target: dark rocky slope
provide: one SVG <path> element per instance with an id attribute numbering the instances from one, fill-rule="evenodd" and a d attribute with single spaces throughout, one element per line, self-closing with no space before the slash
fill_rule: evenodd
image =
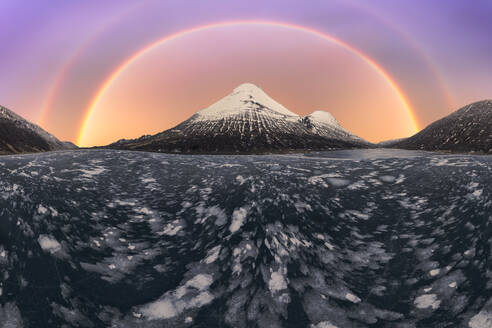
<path id="1" fill-rule="evenodd" d="M 72 144 L 59 141 L 56 137 L 48 133 L 38 126 L 24 119 L 7 108 L 0 106 L 0 155 L 5 154 L 12 154 L 32 152 L 37 152 L 66 149 L 73 149 L 77 147 Z"/>
<path id="2" fill-rule="evenodd" d="M 431 124 L 421 131 L 413 136 L 393 144 L 391 148 L 417 149 L 435 151 L 440 150 L 462 152 L 478 152 L 492 154 L 492 100 L 485 100 L 470 104 L 443 118 Z"/>

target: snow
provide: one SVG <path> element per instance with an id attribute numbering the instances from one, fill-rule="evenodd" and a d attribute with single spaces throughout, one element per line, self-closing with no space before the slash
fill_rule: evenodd
<path id="1" fill-rule="evenodd" d="M 45 214 L 49 211 L 48 210 L 47 208 L 40 204 L 38 207 L 38 213 L 41 214 Z"/>
<path id="2" fill-rule="evenodd" d="M 244 83 L 234 89 L 232 93 L 217 102 L 209 107 L 198 111 L 194 117 L 194 121 L 209 120 L 219 120 L 232 115 L 237 115 L 249 111 L 258 110 L 260 106 L 258 104 L 273 111 L 272 115 L 277 114 L 277 115 L 286 116 L 294 118 L 299 118 L 299 116 L 286 108 L 268 96 L 263 90 L 251 83 Z"/>
<path id="3" fill-rule="evenodd" d="M 105 171 L 106 171 L 106 169 L 102 167 L 92 167 L 94 168 L 84 169 L 80 169 L 80 173 L 81 172 L 83 177 L 88 178 L 93 178 L 97 175 L 99 175 Z"/>
<path id="4" fill-rule="evenodd" d="M 229 228 L 232 234 L 233 233 L 239 230 L 243 224 L 247 214 L 247 210 L 243 207 L 240 208 L 235 210 L 232 215 L 232 222 Z"/>
<path id="5" fill-rule="evenodd" d="M 414 302 L 417 308 L 421 309 L 425 309 L 430 307 L 434 310 L 438 308 L 441 302 L 437 299 L 437 295 L 435 294 L 425 294 L 416 298 Z"/>
<path id="6" fill-rule="evenodd" d="M 361 302 L 361 299 L 355 295 L 351 293 L 346 293 L 345 298 L 350 301 L 354 303 L 358 303 Z"/>
<path id="7" fill-rule="evenodd" d="M 190 300 L 189 304 L 186 305 L 189 307 L 200 307 L 204 305 L 209 304 L 214 298 L 214 296 L 210 293 L 206 291 L 199 294 L 199 295 Z"/>
<path id="8" fill-rule="evenodd" d="M 303 122 L 309 123 L 308 127 L 315 132 L 322 135 L 329 135 L 333 137 L 341 138 L 359 142 L 363 140 L 342 127 L 334 117 L 329 112 L 318 110 L 303 118 Z"/>
<path id="9" fill-rule="evenodd" d="M 480 311 L 477 315 L 473 316 L 469 322 L 469 327 L 472 328 L 488 328 L 492 327 L 492 312 L 484 311 Z"/>
<path id="10" fill-rule="evenodd" d="M 273 292 L 279 291 L 287 288 L 287 284 L 285 279 L 283 275 L 279 272 L 271 272 L 271 277 L 268 284 L 270 291 Z"/>
<path id="11" fill-rule="evenodd" d="M 212 302 L 214 298 L 213 294 L 205 290 L 212 284 L 213 280 L 211 275 L 202 273 L 189 280 L 183 285 L 179 287 L 173 292 L 169 292 L 162 296 L 163 298 L 145 305 L 140 309 L 147 319 L 151 320 L 162 319 L 167 319 L 175 317 L 187 309 L 201 307 Z M 186 302 L 183 298 L 190 291 L 189 287 L 198 290 L 200 293 Z"/>
<path id="12" fill-rule="evenodd" d="M 341 128 L 341 127 L 338 122 L 333 116 L 333 115 L 326 111 L 325 111 L 317 110 L 319 111 L 315 111 L 308 116 L 310 119 L 320 123 L 326 124 L 337 128 Z"/>
<path id="13" fill-rule="evenodd" d="M 395 181 L 396 179 L 395 177 L 388 175 L 384 175 L 380 177 L 380 180 L 384 182 L 390 183 Z"/>
<path id="14" fill-rule="evenodd" d="M 193 278 L 186 283 L 186 286 L 195 288 L 199 290 L 203 290 L 207 288 L 212 284 L 213 280 L 212 276 L 208 274 L 198 274 Z"/>
<path id="15" fill-rule="evenodd" d="M 311 325 L 312 328 L 339 328 L 328 321 L 322 321 L 315 325 Z"/>
<path id="16" fill-rule="evenodd" d="M 61 250 L 61 245 L 57 240 L 52 237 L 45 235 L 40 235 L 38 239 L 38 241 L 40 245 L 43 250 L 52 253 L 52 254 Z"/>
<path id="17" fill-rule="evenodd" d="M 342 187 L 347 185 L 350 184 L 350 181 L 345 179 L 335 178 L 327 178 L 328 182 L 335 187 Z"/>
<path id="18" fill-rule="evenodd" d="M 173 317 L 177 315 L 178 313 L 173 303 L 169 299 L 164 299 L 151 303 L 145 307 L 142 311 L 149 319 L 168 319 Z"/>
<path id="19" fill-rule="evenodd" d="M 207 256 L 204 261 L 206 264 L 210 264 L 216 261 L 218 258 L 221 248 L 221 246 L 220 245 L 213 248 L 209 251 Z"/>

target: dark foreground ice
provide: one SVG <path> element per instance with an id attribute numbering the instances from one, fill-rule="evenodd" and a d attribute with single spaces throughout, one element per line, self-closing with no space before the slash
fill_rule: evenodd
<path id="1" fill-rule="evenodd" d="M 0 158 L 0 327 L 105 327 L 385 327 L 492 327 L 492 156 L 442 155 L 413 152 L 367 150 L 315 153 L 308 155 L 236 156 L 187 156 L 105 150 L 60 152 Z"/>

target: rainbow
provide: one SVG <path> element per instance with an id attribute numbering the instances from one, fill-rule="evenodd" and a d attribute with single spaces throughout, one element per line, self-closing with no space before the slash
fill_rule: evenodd
<path id="1" fill-rule="evenodd" d="M 116 68 L 102 84 L 95 95 L 92 99 L 85 113 L 76 142 L 78 146 L 82 145 L 88 124 L 97 104 L 109 87 L 123 71 L 141 56 L 155 48 L 167 42 L 189 34 L 205 30 L 222 27 L 242 25 L 261 25 L 281 27 L 298 30 L 313 34 L 326 40 L 334 43 L 346 49 L 359 57 L 372 67 L 375 71 L 383 77 L 396 93 L 404 106 L 416 133 L 419 129 L 415 116 L 404 94 L 396 83 L 383 68 L 370 58 L 355 48 L 340 40 L 328 34 L 307 27 L 294 24 L 268 21 L 256 21 L 239 21 L 215 23 L 201 26 L 181 31 L 165 37 L 153 43 L 142 49 L 127 59 Z"/>
<path id="2" fill-rule="evenodd" d="M 96 33 L 85 40 L 72 54 L 65 62 L 62 67 L 58 72 L 55 80 L 52 84 L 48 92 L 48 95 L 44 102 L 43 108 L 37 123 L 42 126 L 46 123 L 46 119 L 55 101 L 56 95 L 60 89 L 62 84 L 68 75 L 69 72 L 76 63 L 79 58 L 88 47 L 92 43 L 106 30 L 115 22 L 117 22 L 137 8 L 142 7 L 143 2 L 133 4 L 115 15 L 114 17 L 106 22 L 103 27 L 99 29 Z"/>

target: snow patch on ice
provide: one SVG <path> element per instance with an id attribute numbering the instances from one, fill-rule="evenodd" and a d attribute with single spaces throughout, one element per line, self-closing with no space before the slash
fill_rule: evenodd
<path id="1" fill-rule="evenodd" d="M 243 224 L 248 212 L 246 208 L 242 207 L 241 208 L 234 210 L 233 214 L 232 215 L 232 222 L 229 228 L 232 234 L 233 233 L 234 233 L 240 229 Z"/>
<path id="2" fill-rule="evenodd" d="M 492 312 L 484 311 L 482 311 L 472 317 L 468 324 L 470 328 L 488 328 L 492 327 Z"/>
<path id="3" fill-rule="evenodd" d="M 418 297 L 414 300 L 414 303 L 418 309 L 425 309 L 430 307 L 435 310 L 439 307 L 441 302 L 437 299 L 437 295 L 435 294 L 425 294 Z"/>
<path id="4" fill-rule="evenodd" d="M 218 258 L 221 248 L 221 246 L 220 245 L 213 248 L 208 252 L 207 256 L 204 261 L 206 264 L 210 264 L 216 261 Z"/>
<path id="5" fill-rule="evenodd" d="M 282 290 L 287 288 L 287 283 L 284 277 L 280 271 L 276 272 L 272 272 L 271 275 L 270 279 L 268 283 L 269 288 L 272 293 Z"/>
<path id="6" fill-rule="evenodd" d="M 354 303 L 360 303 L 361 301 L 361 299 L 355 295 L 351 293 L 346 293 L 345 298 L 350 301 Z"/>
<path id="7" fill-rule="evenodd" d="M 316 324 L 317 325 L 312 324 L 311 327 L 312 328 L 339 328 L 331 323 L 332 322 L 327 321 L 323 321 Z"/>
<path id="8" fill-rule="evenodd" d="M 40 245 L 43 250 L 51 253 L 52 254 L 57 252 L 61 250 L 62 246 L 61 245 L 57 240 L 50 236 L 46 235 L 40 235 L 38 239 L 38 241 Z"/>

